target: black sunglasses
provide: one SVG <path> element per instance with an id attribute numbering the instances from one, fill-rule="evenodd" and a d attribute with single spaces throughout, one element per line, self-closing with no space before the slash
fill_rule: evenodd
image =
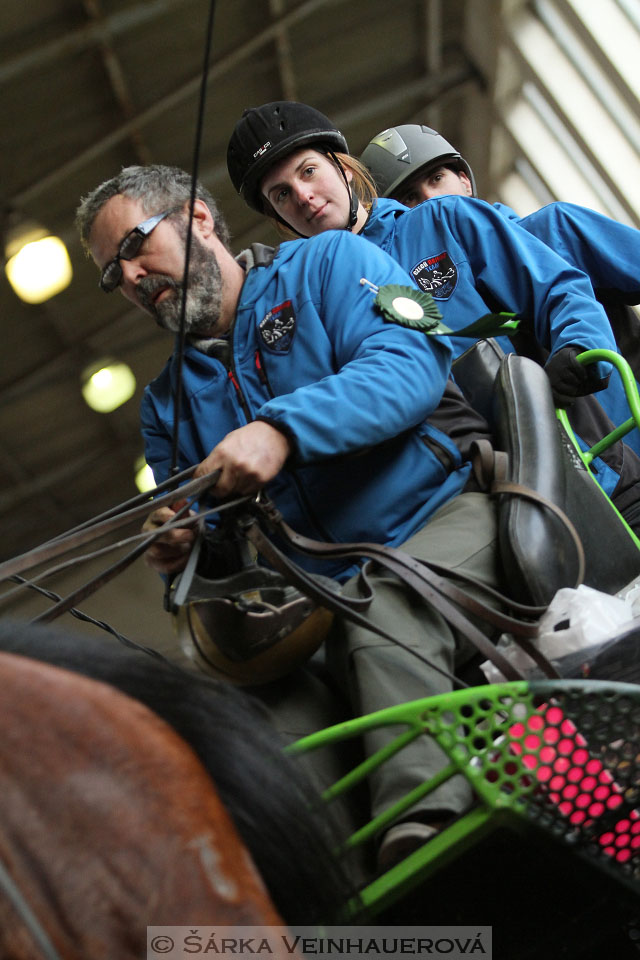
<path id="1" fill-rule="evenodd" d="M 131 260 L 137 255 L 143 242 L 163 219 L 175 212 L 177 208 L 173 208 L 164 212 L 155 215 L 145 220 L 131 230 L 124 238 L 119 246 L 117 255 L 105 265 L 101 273 L 99 285 L 102 290 L 107 293 L 113 292 L 120 285 L 123 273 L 119 260 Z"/>

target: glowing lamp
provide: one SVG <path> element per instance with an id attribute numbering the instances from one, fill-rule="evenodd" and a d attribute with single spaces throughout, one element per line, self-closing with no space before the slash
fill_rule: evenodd
<path id="1" fill-rule="evenodd" d="M 140 456 L 136 461 L 134 465 L 134 479 L 137 488 L 142 494 L 152 489 L 156 486 L 153 472 L 146 462 L 144 456 Z"/>
<path id="2" fill-rule="evenodd" d="M 73 275 L 71 263 L 65 245 L 60 238 L 46 234 L 45 229 L 38 228 L 25 231 L 7 244 L 5 271 L 8 279 L 16 294 L 27 303 L 36 304 L 46 301 L 67 287 L 71 281 Z"/>
<path id="3" fill-rule="evenodd" d="M 135 391 L 136 381 L 133 373 L 127 364 L 109 361 L 103 361 L 86 369 L 83 374 L 82 393 L 86 403 L 94 410 L 103 413 L 111 412 L 131 398 Z"/>

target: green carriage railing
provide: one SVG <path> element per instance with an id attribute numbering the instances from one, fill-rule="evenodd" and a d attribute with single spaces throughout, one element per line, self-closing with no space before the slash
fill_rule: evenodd
<path id="1" fill-rule="evenodd" d="M 343 797 L 389 757 L 417 737 L 430 736 L 438 742 L 448 761 L 440 772 L 382 814 L 364 824 L 346 842 L 345 851 L 375 840 L 387 825 L 452 776 L 464 776 L 476 797 L 472 807 L 435 837 L 386 873 L 371 880 L 360 893 L 360 903 L 353 905 L 355 917 L 372 918 L 439 871 L 440 866 L 498 823 L 508 822 L 517 829 L 535 829 L 621 885 L 627 897 L 640 898 L 640 686 L 602 681 L 561 680 L 538 682 L 517 682 L 471 688 L 403 704 L 340 724 L 301 739 L 287 748 L 290 753 L 300 754 L 327 747 L 383 727 L 401 728 L 392 743 L 362 762 L 323 793 L 327 803 Z"/>
<path id="2" fill-rule="evenodd" d="M 611 350 L 602 349 L 585 351 L 577 357 L 579 363 L 588 364 L 600 361 L 612 363 L 615 373 L 620 377 L 630 411 L 632 415 L 587 450 L 582 449 L 569 422 L 566 409 L 558 408 L 556 414 L 577 453 L 597 487 L 601 490 L 590 469 L 593 460 L 619 440 L 623 440 L 628 433 L 635 428 L 640 429 L 640 397 L 634 375 L 628 363 L 623 357 Z M 610 505 L 636 546 L 640 549 L 640 540 L 605 493 L 601 491 L 608 501 Z"/>

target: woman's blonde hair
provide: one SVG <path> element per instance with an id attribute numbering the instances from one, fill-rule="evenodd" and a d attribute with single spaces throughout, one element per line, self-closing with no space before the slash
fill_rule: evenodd
<path id="1" fill-rule="evenodd" d="M 345 170 L 349 170 L 352 175 L 351 190 L 368 212 L 378 195 L 375 184 L 369 171 L 357 158 L 345 153 L 335 152 L 327 155 L 333 163 L 335 158 Z M 278 217 L 267 199 L 263 198 L 264 214 L 273 221 L 279 233 L 287 239 L 299 239 L 300 235 L 285 225 Z"/>

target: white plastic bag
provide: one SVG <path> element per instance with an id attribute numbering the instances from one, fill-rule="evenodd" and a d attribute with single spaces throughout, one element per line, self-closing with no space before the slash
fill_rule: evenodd
<path id="1" fill-rule="evenodd" d="M 581 584 L 577 589 L 565 588 L 558 591 L 540 620 L 538 638 L 532 641 L 550 661 L 554 661 L 565 655 L 597 644 L 613 637 L 634 618 L 634 606 L 631 597 L 623 598 L 606 594 Z M 524 676 L 536 669 L 536 665 L 509 635 L 503 635 L 496 646 Z M 502 682 L 505 678 L 491 661 L 485 661 L 480 667 L 490 683 Z"/>

